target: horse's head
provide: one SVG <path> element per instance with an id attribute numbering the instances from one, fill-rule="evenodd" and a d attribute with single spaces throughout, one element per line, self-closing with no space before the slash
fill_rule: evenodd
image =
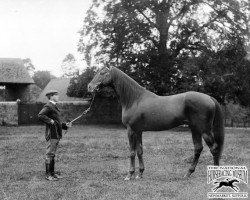
<path id="1" fill-rule="evenodd" d="M 227 179 L 227 182 L 232 183 L 237 182 L 235 183 L 239 183 L 240 182 L 236 179 Z"/>
<path id="2" fill-rule="evenodd" d="M 112 68 L 104 67 L 100 69 L 89 84 L 88 85 L 88 92 L 91 92 L 92 93 L 97 91 L 102 87 L 110 85 L 111 81 L 112 81 L 111 74 L 111 69 Z"/>

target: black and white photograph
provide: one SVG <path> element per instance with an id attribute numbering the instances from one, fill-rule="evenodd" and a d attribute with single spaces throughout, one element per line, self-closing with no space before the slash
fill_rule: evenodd
<path id="1" fill-rule="evenodd" d="M 250 0 L 68 0 L 0 0 L 0 192 L 0 200 L 211 200 L 223 200 L 250 199 L 250 93 Z"/>

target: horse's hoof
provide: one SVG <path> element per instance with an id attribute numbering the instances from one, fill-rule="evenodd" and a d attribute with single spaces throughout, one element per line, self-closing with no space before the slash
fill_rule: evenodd
<path id="1" fill-rule="evenodd" d="M 191 164 L 193 161 L 193 156 L 191 156 L 186 158 L 185 157 L 184 162 L 189 163 Z"/>
<path id="2" fill-rule="evenodd" d="M 136 179 L 142 179 L 142 177 L 143 179 L 142 174 L 138 174 L 136 177 Z"/>
<path id="3" fill-rule="evenodd" d="M 190 178 L 191 174 L 189 171 L 187 174 L 185 174 L 183 178 L 186 179 Z"/>
<path id="4" fill-rule="evenodd" d="M 133 177 L 134 179 L 134 175 L 128 174 L 125 178 L 124 180 L 127 181 L 131 180 Z"/>

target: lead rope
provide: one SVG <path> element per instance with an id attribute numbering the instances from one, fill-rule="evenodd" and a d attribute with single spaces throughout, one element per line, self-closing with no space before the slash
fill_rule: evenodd
<path id="1" fill-rule="evenodd" d="M 82 116 L 87 114 L 90 110 L 92 106 L 93 102 L 95 98 L 95 93 L 94 93 L 89 107 L 85 110 L 82 112 L 83 113 L 69 122 L 70 123 L 72 123 L 82 117 Z M 68 129 L 65 131 L 65 135 L 67 133 Z"/>

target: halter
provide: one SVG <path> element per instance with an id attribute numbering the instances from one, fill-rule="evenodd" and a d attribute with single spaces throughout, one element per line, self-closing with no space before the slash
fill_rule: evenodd
<path id="1" fill-rule="evenodd" d="M 89 107 L 87 109 L 82 112 L 83 113 L 69 122 L 72 123 L 82 117 L 82 116 L 87 114 L 90 110 L 92 106 L 93 102 L 95 98 L 96 93 L 94 93 Z M 66 134 L 68 131 L 68 129 L 67 129 L 64 134 Z"/>
<path id="2" fill-rule="evenodd" d="M 82 116 L 87 114 L 90 110 L 92 106 L 93 102 L 95 98 L 95 92 L 94 94 L 91 101 L 90 105 L 87 109 L 83 111 L 81 115 L 80 115 L 74 119 L 69 122 L 72 123 L 82 117 Z"/>

